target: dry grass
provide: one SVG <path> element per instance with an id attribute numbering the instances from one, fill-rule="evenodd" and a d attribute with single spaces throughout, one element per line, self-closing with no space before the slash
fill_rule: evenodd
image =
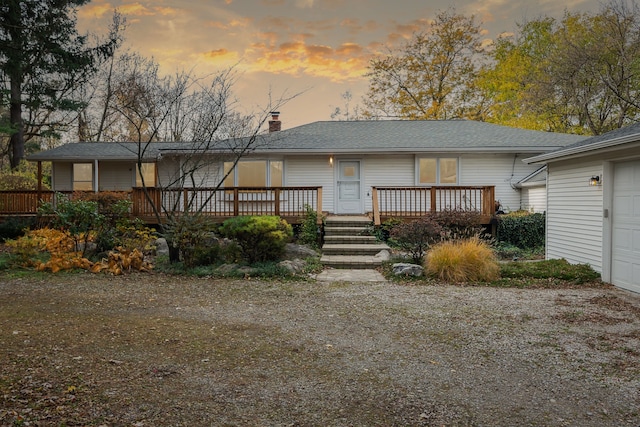
<path id="1" fill-rule="evenodd" d="M 434 246 L 426 256 L 426 269 L 429 274 L 441 280 L 452 283 L 469 282 L 490 282 L 499 278 L 500 268 L 494 251 L 488 244 L 476 237 L 469 239 L 453 241 L 447 241 Z"/>

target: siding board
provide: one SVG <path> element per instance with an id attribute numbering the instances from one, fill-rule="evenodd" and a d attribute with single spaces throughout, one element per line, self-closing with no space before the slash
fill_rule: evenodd
<path id="1" fill-rule="evenodd" d="M 573 263 L 588 263 L 597 271 L 602 272 L 602 220 L 603 198 L 602 187 L 589 187 L 588 180 L 591 176 L 603 174 L 602 161 L 591 161 L 578 166 L 565 163 L 549 163 L 547 188 L 548 192 L 547 233 L 547 258 L 564 258 Z"/>

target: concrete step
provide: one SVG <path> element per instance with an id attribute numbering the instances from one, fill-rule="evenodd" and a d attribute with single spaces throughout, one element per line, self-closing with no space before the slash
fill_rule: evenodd
<path id="1" fill-rule="evenodd" d="M 372 244 L 339 244 L 325 243 L 322 248 L 322 253 L 328 255 L 374 255 L 383 250 L 387 250 L 390 248 L 385 244 L 380 244 L 376 243 Z"/>
<path id="2" fill-rule="evenodd" d="M 335 227 L 366 227 L 372 224 L 372 220 L 365 216 L 330 216 L 325 219 L 325 226 Z"/>
<path id="3" fill-rule="evenodd" d="M 373 256 L 359 255 L 326 255 L 326 254 L 321 257 L 321 262 L 325 267 L 329 267 L 337 269 L 372 269 L 382 265 L 382 260 Z"/>
<path id="4" fill-rule="evenodd" d="M 375 244 L 377 239 L 373 236 L 367 235 L 325 235 L 324 240 L 325 244 Z"/>
<path id="5" fill-rule="evenodd" d="M 344 226 L 346 227 L 336 226 L 325 226 L 324 230 L 325 232 L 325 236 L 344 235 L 358 236 L 361 235 L 368 235 L 369 231 L 366 227 Z"/>

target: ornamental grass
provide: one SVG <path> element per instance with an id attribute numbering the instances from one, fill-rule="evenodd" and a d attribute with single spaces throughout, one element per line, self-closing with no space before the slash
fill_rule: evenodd
<path id="1" fill-rule="evenodd" d="M 500 270 L 497 258 L 492 248 L 478 237 L 468 239 L 443 242 L 433 246 L 426 257 L 426 271 L 432 276 L 443 281 L 456 283 L 467 282 L 490 282 L 499 278 Z"/>

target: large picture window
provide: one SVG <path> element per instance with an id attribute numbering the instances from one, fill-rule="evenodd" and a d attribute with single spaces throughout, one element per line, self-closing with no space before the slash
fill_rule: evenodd
<path id="1" fill-rule="evenodd" d="M 143 177 L 144 179 L 144 185 L 147 187 L 155 187 L 156 183 L 156 167 L 155 163 L 142 163 L 140 169 L 136 164 L 136 187 L 143 187 Z"/>
<path id="2" fill-rule="evenodd" d="M 458 158 L 429 158 L 425 157 L 418 159 L 418 183 L 421 185 L 441 185 L 458 184 Z"/>
<path id="3" fill-rule="evenodd" d="M 73 163 L 73 191 L 93 191 L 93 165 L 90 163 Z"/>
<path id="4" fill-rule="evenodd" d="M 224 182 L 224 187 L 280 187 L 283 183 L 283 162 L 271 160 L 247 160 L 238 162 L 235 169 L 228 175 Z M 224 170 L 225 176 L 233 167 L 233 162 L 224 162 Z"/>

